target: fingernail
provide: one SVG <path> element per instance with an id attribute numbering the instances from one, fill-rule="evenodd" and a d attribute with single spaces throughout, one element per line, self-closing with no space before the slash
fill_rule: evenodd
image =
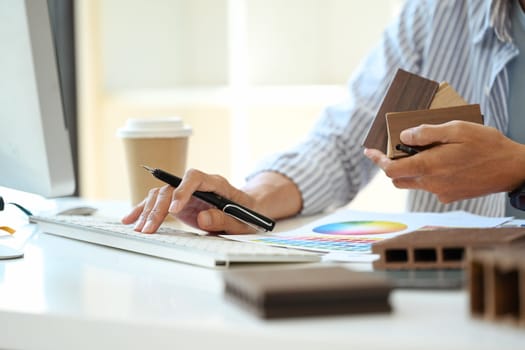
<path id="1" fill-rule="evenodd" d="M 140 220 L 137 220 L 134 226 L 134 230 L 136 231 L 140 231 L 141 230 L 144 223 L 143 219 L 138 219 Z"/>
<path id="2" fill-rule="evenodd" d="M 153 230 L 152 231 L 153 222 L 150 220 L 148 220 L 142 229 L 142 232 L 148 233 L 146 232 L 152 232 Z"/>
<path id="3" fill-rule="evenodd" d="M 206 212 L 202 212 L 200 215 L 200 223 L 204 226 L 206 227 L 211 225 L 212 223 L 211 215 L 210 214 Z"/>

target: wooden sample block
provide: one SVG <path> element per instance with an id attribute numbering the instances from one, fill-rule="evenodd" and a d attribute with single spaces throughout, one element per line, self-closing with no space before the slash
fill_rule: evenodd
<path id="1" fill-rule="evenodd" d="M 468 270 L 470 309 L 472 316 L 492 321 L 509 322 L 525 328 L 525 245 L 515 247 L 491 249 L 474 249 L 468 253 Z"/>
<path id="2" fill-rule="evenodd" d="M 317 267 L 315 268 L 259 268 L 232 270 L 224 272 L 225 292 L 227 297 L 248 310 L 265 319 L 338 314 L 380 312 L 389 312 L 391 308 L 388 299 L 392 287 L 389 280 L 384 276 L 369 272 L 359 272 L 339 267 Z"/>
<path id="3" fill-rule="evenodd" d="M 446 82 L 439 83 L 399 69 L 388 87 L 387 92 L 372 124 L 363 142 L 363 146 L 380 150 L 393 159 L 407 156 L 419 152 L 421 148 L 407 146 L 400 143 L 399 138 L 400 131 L 423 124 L 439 124 L 454 120 L 460 120 L 483 123 L 483 117 L 479 109 L 479 105 L 473 105 L 463 108 L 468 103 Z"/>
<path id="4" fill-rule="evenodd" d="M 468 104 L 447 82 L 442 82 L 439 86 L 438 90 L 435 95 L 429 108 L 430 109 L 449 107 L 459 106 Z"/>
<path id="5" fill-rule="evenodd" d="M 407 156 L 408 154 L 397 148 L 401 143 L 400 138 L 400 134 L 403 130 L 423 124 L 440 124 L 455 120 L 459 120 L 483 124 L 483 117 L 478 104 L 472 104 L 453 107 L 440 108 L 423 110 L 386 113 L 387 135 L 387 156 L 393 159 Z M 416 146 L 412 148 L 418 149 Z"/>
<path id="6" fill-rule="evenodd" d="M 466 264 L 466 250 L 475 247 L 506 246 L 513 244 L 525 242 L 525 228 L 519 227 L 501 227 L 499 228 L 449 228 L 425 230 L 418 230 L 395 237 L 377 242 L 372 245 L 372 253 L 379 254 L 380 258 L 373 263 L 374 269 L 419 269 L 442 268 L 464 268 Z"/>
<path id="7" fill-rule="evenodd" d="M 379 150 L 386 154 L 387 148 L 387 130 L 385 117 L 386 113 L 393 112 L 427 109 L 430 105 L 439 86 L 438 82 L 427 79 L 412 73 L 407 72 L 399 68 L 388 88 L 382 103 L 367 133 L 363 142 L 363 146 Z"/>

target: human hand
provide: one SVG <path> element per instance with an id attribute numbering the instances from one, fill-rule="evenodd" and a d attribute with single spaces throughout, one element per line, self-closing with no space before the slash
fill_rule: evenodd
<path id="1" fill-rule="evenodd" d="M 254 232 L 253 228 L 224 213 L 220 210 L 192 196 L 195 191 L 211 191 L 251 209 L 255 209 L 256 200 L 246 193 L 230 185 L 226 179 L 217 175 L 209 175 L 197 170 L 191 169 L 186 172 L 180 184 L 176 189 L 168 185 L 150 190 L 146 198 L 122 219 L 122 223 L 127 224 L 135 223 L 135 230 L 144 233 L 152 233 L 157 231 L 167 215 L 171 214 L 187 224 L 209 232 L 244 233 Z"/>
<path id="2" fill-rule="evenodd" d="M 365 149 L 364 154 L 381 168 L 397 188 L 420 189 L 436 194 L 439 200 L 444 203 L 471 198 L 497 192 L 511 191 L 519 186 L 525 179 L 525 146 L 515 142 L 506 137 L 497 129 L 479 124 L 460 121 L 453 121 L 438 125 L 423 125 L 403 131 L 400 136 L 403 143 L 412 146 L 433 146 L 415 155 L 395 160 L 390 159 L 380 151 L 371 149 Z"/>

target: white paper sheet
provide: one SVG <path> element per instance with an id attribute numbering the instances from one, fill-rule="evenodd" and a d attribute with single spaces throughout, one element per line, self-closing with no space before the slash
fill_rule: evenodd
<path id="1" fill-rule="evenodd" d="M 264 234 L 242 235 L 222 235 L 223 237 L 234 240 L 248 242 L 328 253 L 324 260 L 358 262 L 371 262 L 377 257 L 371 253 L 371 245 L 375 242 L 396 236 L 422 228 L 445 227 L 495 227 L 510 221 L 511 217 L 497 218 L 480 216 L 461 211 L 442 213 L 389 213 L 367 212 L 348 210 L 340 210 L 301 227 L 290 231 Z"/>

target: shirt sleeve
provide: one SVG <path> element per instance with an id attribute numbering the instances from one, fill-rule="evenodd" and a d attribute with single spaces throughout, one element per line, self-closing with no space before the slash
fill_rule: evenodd
<path id="1" fill-rule="evenodd" d="M 407 2 L 399 15 L 385 30 L 380 41 L 365 58 L 350 79 L 348 85 L 348 96 L 346 101 L 326 108 L 304 141 L 291 149 L 267 158 L 260 162 L 248 179 L 261 172 L 273 171 L 280 173 L 289 178 L 297 185 L 302 195 L 303 203 L 301 214 L 309 215 L 346 204 L 370 181 L 377 169 L 371 161 L 363 155 L 362 141 L 377 111 L 388 86 L 397 69 L 401 68 L 417 74 L 420 70 L 420 65 L 423 49 L 423 40 L 425 28 L 425 17 L 429 9 L 419 0 Z"/>

